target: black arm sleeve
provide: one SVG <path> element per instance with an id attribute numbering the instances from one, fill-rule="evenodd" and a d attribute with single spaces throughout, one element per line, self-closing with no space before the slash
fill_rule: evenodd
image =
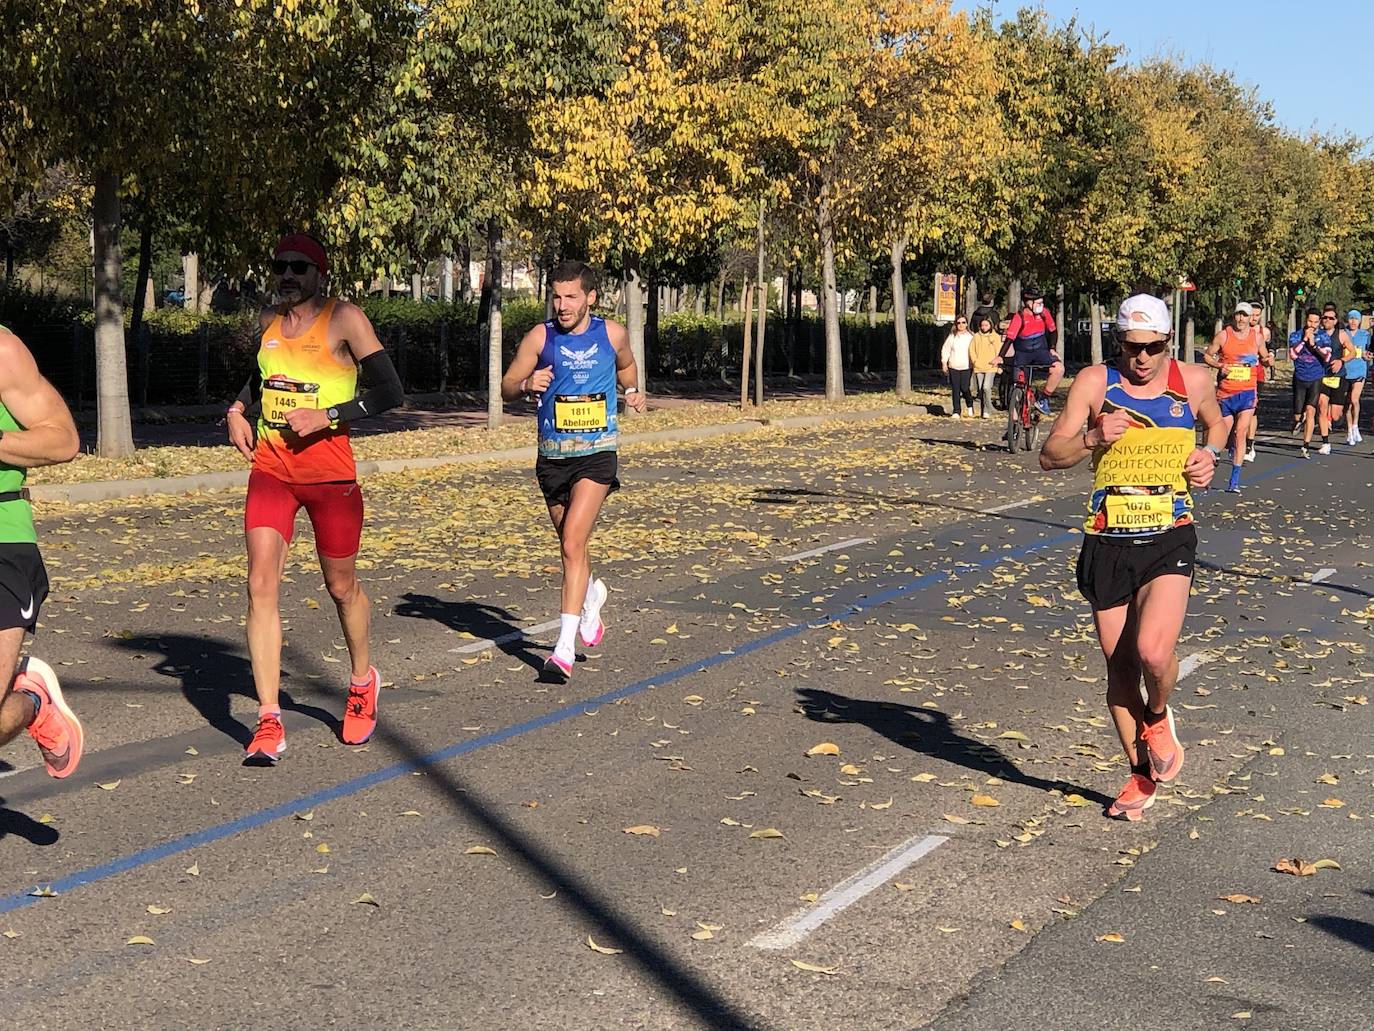
<path id="1" fill-rule="evenodd" d="M 360 363 L 360 373 L 365 389 L 362 397 L 336 406 L 338 421 L 349 422 L 381 414 L 404 403 L 406 399 L 400 378 L 388 353 L 384 350 L 379 350 L 362 359 Z"/>
<path id="2" fill-rule="evenodd" d="M 235 400 L 241 403 L 246 414 L 260 399 L 261 376 L 259 371 L 255 370 L 247 381 Z"/>

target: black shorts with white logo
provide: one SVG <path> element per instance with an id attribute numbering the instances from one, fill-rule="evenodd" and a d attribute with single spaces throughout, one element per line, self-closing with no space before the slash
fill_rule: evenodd
<path id="1" fill-rule="evenodd" d="M 1115 608 L 1128 603 L 1143 586 L 1159 576 L 1171 574 L 1193 577 L 1197 545 L 1196 530 L 1192 523 L 1172 528 L 1163 533 L 1138 539 L 1115 538 L 1099 534 L 1086 534 L 1077 565 L 1077 582 L 1079 590 L 1095 611 Z"/>
<path id="2" fill-rule="evenodd" d="M 1342 378 L 1337 386 L 1330 386 L 1322 382 L 1322 395 L 1327 399 L 1329 404 L 1335 407 L 1345 407 L 1349 402 L 1352 381 Z"/>
<path id="3" fill-rule="evenodd" d="M 618 456 L 616 451 L 604 451 L 589 455 L 559 458 L 538 457 L 536 463 L 536 477 L 548 506 L 565 505 L 569 502 L 573 485 L 577 480 L 586 479 L 609 486 L 608 494 L 619 489 L 618 470 Z"/>
<path id="4" fill-rule="evenodd" d="M 49 592 L 49 583 L 45 567 L 36 543 L 0 543 L 0 630 L 19 628 L 31 630 L 35 627 L 40 609 Z"/>

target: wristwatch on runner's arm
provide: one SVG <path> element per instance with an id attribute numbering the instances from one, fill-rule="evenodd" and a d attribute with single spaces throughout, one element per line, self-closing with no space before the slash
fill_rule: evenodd
<path id="1" fill-rule="evenodd" d="M 1214 465 L 1220 462 L 1223 452 L 1221 449 L 1209 443 L 1205 445 L 1202 449 L 1209 453 L 1213 457 Z"/>

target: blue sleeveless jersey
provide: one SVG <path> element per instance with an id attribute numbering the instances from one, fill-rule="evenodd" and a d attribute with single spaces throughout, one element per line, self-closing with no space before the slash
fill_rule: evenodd
<path id="1" fill-rule="evenodd" d="M 618 445 L 617 412 L 617 366 L 615 349 L 608 336 L 604 319 L 593 316 L 586 331 L 576 335 L 562 333 L 555 322 L 545 322 L 545 342 L 539 363 L 539 368 L 552 367 L 553 379 L 541 397 L 538 410 L 538 455 L 547 458 L 569 458 L 616 450 Z"/>
<path id="2" fill-rule="evenodd" d="M 1090 513 L 1083 530 L 1089 534 L 1128 539 L 1152 536 L 1192 522 L 1193 502 L 1184 471 L 1185 462 L 1196 446 L 1195 419 L 1188 399 L 1186 382 L 1178 362 L 1171 359 L 1164 393 L 1154 398 L 1138 398 L 1125 391 L 1118 367 L 1107 367 L 1106 388 L 1101 414 L 1124 411 L 1131 421 L 1121 439 L 1094 454 L 1094 489 L 1089 504 Z"/>

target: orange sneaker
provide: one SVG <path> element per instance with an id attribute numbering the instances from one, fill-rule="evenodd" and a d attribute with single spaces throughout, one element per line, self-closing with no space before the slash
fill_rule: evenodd
<path id="1" fill-rule="evenodd" d="M 40 749 L 48 774 L 55 778 L 66 778 L 76 770 L 84 751 L 84 732 L 80 722 L 65 701 L 58 679 L 51 667 L 41 660 L 29 657 L 22 661 L 14 688 L 30 691 L 40 698 L 39 712 L 27 730 Z"/>
<path id="2" fill-rule="evenodd" d="M 346 744 L 359 745 L 368 741 L 376 729 L 379 688 L 379 675 L 375 667 L 368 667 L 368 682 L 364 685 L 351 683 L 345 705 L 341 736 Z"/>
<path id="3" fill-rule="evenodd" d="M 253 738 L 245 749 L 246 761 L 276 765 L 284 752 L 286 747 L 284 731 L 279 715 L 271 713 L 260 716 Z"/>
<path id="4" fill-rule="evenodd" d="M 1123 789 L 1107 809 L 1107 816 L 1115 818 L 1121 818 L 1133 822 L 1143 818 L 1144 811 L 1153 805 L 1155 799 L 1156 783 L 1148 777 L 1133 773 Z"/>
<path id="5" fill-rule="evenodd" d="M 1166 706 L 1165 717 L 1154 724 L 1142 727 L 1141 739 L 1146 747 L 1154 781 L 1162 783 L 1172 781 L 1178 774 L 1184 762 L 1184 750 L 1177 737 L 1171 707 Z"/>

